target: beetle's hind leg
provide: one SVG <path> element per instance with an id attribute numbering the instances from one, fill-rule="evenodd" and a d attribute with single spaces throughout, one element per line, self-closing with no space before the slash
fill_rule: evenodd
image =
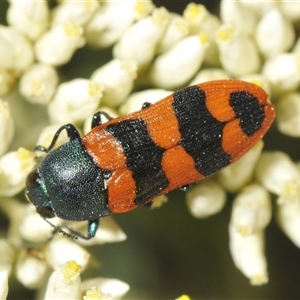
<path id="1" fill-rule="evenodd" d="M 112 120 L 114 118 L 112 117 L 107 113 L 103 111 L 99 111 L 95 113 L 92 118 L 91 124 L 91 128 L 94 128 L 95 127 L 103 124 L 102 120 L 102 116 L 105 116 L 108 120 Z"/>

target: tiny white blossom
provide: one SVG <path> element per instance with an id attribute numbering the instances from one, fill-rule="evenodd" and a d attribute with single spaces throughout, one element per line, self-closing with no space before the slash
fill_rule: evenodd
<path id="1" fill-rule="evenodd" d="M 300 84 L 300 53 L 283 53 L 276 56 L 265 61 L 262 71 L 262 75 L 269 81 L 272 93 L 272 95 L 279 95 L 287 92 L 296 90 Z"/>
<path id="2" fill-rule="evenodd" d="M 10 1 L 10 5 L 7 12 L 7 21 L 10 26 L 16 29 L 21 32 L 30 39 L 34 41 L 45 31 L 48 26 L 49 22 L 49 10 L 47 1 L 43 0 L 36 1 L 26 0 L 24 1 Z"/>
<path id="3" fill-rule="evenodd" d="M 295 41 L 295 34 L 294 29 L 291 23 L 283 17 L 281 13 L 276 8 L 265 14 L 258 24 L 255 32 L 255 36 L 259 49 L 265 57 L 272 57 L 278 54 L 286 51 L 291 48 Z"/>
<path id="4" fill-rule="evenodd" d="M 57 72 L 55 68 L 49 65 L 38 63 L 40 64 L 35 64 L 30 67 L 22 76 L 20 81 L 19 88 L 21 95 L 29 101 L 29 102 L 39 104 L 48 104 L 52 98 L 55 92 L 59 80 Z"/>
<path id="5" fill-rule="evenodd" d="M 137 76 L 137 64 L 133 61 L 123 61 L 116 59 L 113 60 L 94 71 L 90 78 L 104 86 L 104 90 L 103 97 L 101 101 L 102 104 L 111 106 L 112 107 L 118 106 L 128 96 L 132 90 L 134 86 L 134 81 Z"/>
<path id="6" fill-rule="evenodd" d="M 241 2 L 243 7 L 247 9 L 252 12 L 256 13 L 258 16 L 262 16 L 267 13 L 271 10 L 278 7 L 278 2 L 280 1 L 256 1 L 242 0 L 238 0 L 238 2 Z"/>
<path id="7" fill-rule="evenodd" d="M 12 89 L 16 81 L 16 77 L 13 73 L 8 71 L 8 70 L 0 68 L 0 96 L 2 96 L 8 94 Z"/>
<path id="8" fill-rule="evenodd" d="M 278 206 L 277 207 L 277 219 L 279 224 L 281 228 L 284 232 L 297 247 L 300 247 L 300 201 L 294 201 L 294 202 Z"/>
<path id="9" fill-rule="evenodd" d="M 21 283 L 26 287 L 30 289 L 35 289 L 39 288 L 43 284 L 43 280 L 46 274 L 48 266 L 44 258 L 44 255 L 42 251 L 36 249 L 28 250 L 24 249 L 18 253 L 18 257 L 15 269 L 16 277 L 19 281 Z"/>
<path id="10" fill-rule="evenodd" d="M 7 237 L 11 245 L 12 245 L 16 248 L 20 248 L 23 244 L 23 241 L 21 236 L 20 235 L 20 225 L 23 218 L 26 210 L 27 204 L 22 203 L 18 200 L 12 197 L 1 197 L 0 200 L 0 207 L 2 212 L 6 215 L 9 220 L 9 228 L 7 233 Z M 1 257 L 1 252 L 0 255 Z"/>
<path id="11" fill-rule="evenodd" d="M 219 68 L 206 68 L 208 69 L 203 69 L 199 71 L 191 82 L 190 81 L 190 86 L 205 82 L 210 81 L 224 79 L 229 79 L 229 77 L 223 69 Z"/>
<path id="12" fill-rule="evenodd" d="M 261 140 L 252 148 L 241 158 L 237 161 L 222 170 L 218 172 L 217 177 L 220 183 L 225 187 L 227 191 L 232 192 L 236 192 L 238 191 L 252 180 L 254 170 L 263 148 L 263 143 Z"/>
<path id="13" fill-rule="evenodd" d="M 97 278 L 89 279 L 82 282 L 82 291 L 86 291 L 92 287 L 96 287 L 99 290 L 106 295 L 110 295 L 112 299 L 116 300 L 120 299 L 128 292 L 130 288 L 128 284 L 120 280 L 111 278 L 105 278 L 99 277 Z M 84 298 L 84 300 L 90 300 L 90 298 Z"/>
<path id="14" fill-rule="evenodd" d="M 288 155 L 282 152 L 264 152 L 261 156 L 257 164 L 256 172 L 256 177 L 259 182 L 269 191 L 274 193 L 280 196 L 278 199 L 278 203 L 281 204 L 289 203 L 295 201 L 299 201 L 300 197 L 300 173 L 295 163 L 293 163 Z"/>
<path id="15" fill-rule="evenodd" d="M 14 248 L 8 240 L 1 238 L 0 239 L 0 271 L 6 271 L 8 276 L 9 276 L 12 270 L 15 258 L 16 252 L 15 248 Z"/>
<path id="16" fill-rule="evenodd" d="M 87 44 L 93 47 L 100 48 L 108 47 L 114 44 L 134 21 L 144 18 L 153 10 L 154 6 L 152 1 L 141 1 L 135 0 L 133 1 L 106 1 L 101 3 L 101 7 L 99 8 L 85 28 L 85 35 L 87 40 Z"/>
<path id="17" fill-rule="evenodd" d="M 19 233 L 23 239 L 31 242 L 38 243 L 45 242 L 49 240 L 53 235 L 54 230 L 36 211 L 34 205 L 28 204 L 25 211 L 19 224 Z M 58 218 L 51 219 L 51 223 L 58 226 L 62 223 L 62 220 Z"/>
<path id="18" fill-rule="evenodd" d="M 267 263 L 264 251 L 264 234 L 263 230 L 257 232 L 251 235 L 245 237 L 240 234 L 232 224 L 230 224 L 229 227 L 230 251 L 233 259 L 236 266 L 246 277 L 250 279 L 250 283 L 253 285 L 262 285 L 267 283 L 268 281 Z"/>
<path id="19" fill-rule="evenodd" d="M 53 272 L 49 278 L 44 298 L 45 300 L 62 299 L 82 299 L 80 271 L 81 267 L 74 261 L 68 261 L 64 263 L 61 267 Z"/>
<path id="20" fill-rule="evenodd" d="M 278 1 L 278 7 L 282 14 L 289 20 L 294 23 L 296 23 L 300 21 L 300 2 L 298 1 Z"/>
<path id="21" fill-rule="evenodd" d="M 219 29 L 216 34 L 216 42 L 218 46 L 220 57 L 221 64 L 225 71 L 232 75 L 236 77 L 241 76 L 252 73 L 258 72 L 261 66 L 258 50 L 253 40 L 250 36 L 241 33 L 238 28 L 237 28 L 231 24 L 223 24 Z"/>
<path id="22" fill-rule="evenodd" d="M 157 45 L 160 40 L 164 34 L 167 27 L 170 21 L 170 14 L 164 7 L 154 9 L 152 15 L 141 20 L 137 22 L 127 29 L 118 42 L 114 47 L 113 52 L 114 57 L 123 60 L 130 60 L 135 61 L 140 69 L 144 68 L 151 62 L 154 57 Z"/>
<path id="23" fill-rule="evenodd" d="M 14 135 L 14 124 L 10 111 L 9 104 L 0 98 L 0 141 L 1 139 L 0 148 L 0 156 L 5 153 L 9 146 L 11 142 Z"/>
<path id="24" fill-rule="evenodd" d="M 79 48 L 84 46 L 85 42 L 83 35 L 83 28 L 75 23 L 69 22 L 65 23 L 54 27 L 49 30 L 50 31 L 45 32 L 35 44 L 35 53 L 38 60 L 43 63 L 48 64 L 55 66 L 59 66 L 69 62 L 73 55 L 75 51 Z"/>
<path id="25" fill-rule="evenodd" d="M 279 99 L 276 103 L 276 109 L 277 113 L 276 115 L 277 121 L 277 125 L 280 132 L 289 136 L 296 137 L 300 137 L 300 93 L 295 92 L 293 93 L 288 93 L 279 98 Z"/>
<path id="26" fill-rule="evenodd" d="M 103 86 L 95 81 L 86 79 L 80 79 L 78 78 L 61 84 L 59 85 L 56 93 L 53 100 L 48 107 L 48 111 L 50 118 L 53 122 L 63 123 L 68 122 L 75 123 L 82 122 L 96 110 L 99 106 L 101 99 L 103 95 Z"/>
<path id="27" fill-rule="evenodd" d="M 27 175 L 32 169 L 35 164 L 35 160 L 34 153 L 27 150 L 23 148 L 20 148 L 16 151 L 10 152 L 6 154 L 0 158 L 0 196 L 12 196 L 20 192 L 25 186 L 25 179 Z"/>
<path id="28" fill-rule="evenodd" d="M 149 72 L 149 79 L 154 86 L 167 89 L 176 89 L 186 84 L 196 73 L 199 69 L 205 57 L 206 51 L 209 44 L 209 37 L 205 34 L 201 34 L 197 35 L 191 36 L 185 38 L 180 41 L 170 49 L 157 57 L 151 66 Z"/>
<path id="29" fill-rule="evenodd" d="M 248 236 L 252 234 L 261 230 L 265 229 L 269 223 L 271 219 L 272 212 L 271 201 L 269 193 L 263 188 L 257 184 L 251 184 L 242 189 L 240 193 L 234 198 L 231 220 L 231 226 L 235 227 L 239 234 L 243 236 Z"/>
<path id="30" fill-rule="evenodd" d="M 242 1 L 228 0 L 222 0 L 220 4 L 220 15 L 223 22 L 228 24 L 232 24 L 242 32 L 246 34 L 253 34 L 257 24 L 258 20 L 258 16 L 254 10 L 244 6 Z"/>
<path id="31" fill-rule="evenodd" d="M 55 271 L 60 268 L 64 265 L 66 261 L 70 260 L 74 260 L 80 264 L 82 272 L 86 269 L 89 261 L 90 255 L 86 250 L 77 243 L 67 238 L 61 236 L 57 236 L 50 241 L 47 248 L 46 247 L 47 259 L 48 263 L 52 266 Z"/>
<path id="32" fill-rule="evenodd" d="M 0 64 L 1 68 L 7 69 L 11 69 L 13 71 L 18 75 L 18 74 L 26 69 L 33 63 L 34 59 L 34 55 L 32 46 L 28 40 L 17 30 L 11 27 L 7 27 L 0 24 Z"/>
<path id="33" fill-rule="evenodd" d="M 172 13 L 171 16 L 171 20 L 167 28 L 165 33 L 162 38 L 158 43 L 156 52 L 158 53 L 162 53 L 166 51 L 185 37 L 189 34 L 189 22 L 186 20 L 181 16 L 177 14 Z"/>
<path id="34" fill-rule="evenodd" d="M 201 4 L 189 3 L 185 9 L 183 13 L 183 17 L 189 22 L 190 30 L 190 34 L 194 34 L 193 35 L 201 33 L 207 35 L 210 41 L 206 53 L 205 57 L 204 62 L 211 66 L 220 67 L 219 55 L 216 43 L 214 41 L 215 34 L 216 30 L 220 27 L 221 23 L 218 17 L 209 13 L 205 6 Z"/>
<path id="35" fill-rule="evenodd" d="M 224 189 L 214 180 L 208 179 L 209 180 L 204 180 L 197 183 L 188 189 L 186 196 L 186 201 L 188 208 L 190 212 L 194 217 L 201 218 L 206 218 L 217 213 L 222 210 L 226 202 L 226 194 Z"/>
<path id="36" fill-rule="evenodd" d="M 84 26 L 92 17 L 95 12 L 99 7 L 101 5 L 97 1 L 89 0 L 85 0 L 83 1 L 66 1 L 61 3 L 55 7 L 52 11 L 52 18 L 51 25 L 52 27 L 63 24 L 66 22 L 74 22 L 80 26 Z"/>
<path id="37" fill-rule="evenodd" d="M 111 298 L 111 296 L 110 294 L 106 294 L 104 293 L 99 289 L 95 286 L 93 286 L 87 290 L 85 296 L 83 296 L 83 300 L 102 300 Z"/>
<path id="38" fill-rule="evenodd" d="M 5 270 L 0 270 L 0 299 L 2 300 L 6 300 L 8 293 L 8 288 L 9 290 L 8 283 L 8 272 Z"/>
<path id="39" fill-rule="evenodd" d="M 209 13 L 204 5 L 200 4 L 193 3 L 189 3 L 186 7 L 183 12 L 183 17 L 188 21 L 190 29 L 190 34 L 198 34 L 207 20 Z"/>

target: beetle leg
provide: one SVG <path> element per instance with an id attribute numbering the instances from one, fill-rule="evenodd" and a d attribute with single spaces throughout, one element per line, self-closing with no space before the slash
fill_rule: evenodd
<path id="1" fill-rule="evenodd" d="M 67 132 L 67 134 L 70 140 L 73 140 L 77 138 L 80 138 L 79 132 L 77 130 L 72 124 L 66 124 L 62 126 L 56 131 L 51 143 L 48 148 L 46 148 L 42 146 L 39 145 L 35 147 L 35 150 L 38 151 L 49 152 L 54 146 L 61 132 L 61 131 L 66 130 Z"/>
<path id="2" fill-rule="evenodd" d="M 149 102 L 144 102 L 142 106 L 142 109 L 144 109 L 149 107 L 153 104 Z"/>
<path id="3" fill-rule="evenodd" d="M 100 218 L 92 220 L 88 220 L 87 235 L 84 235 L 77 231 L 67 226 L 66 227 L 74 236 L 79 237 L 83 239 L 88 240 L 94 237 L 98 228 L 100 220 Z"/>
<path id="4" fill-rule="evenodd" d="M 191 184 L 189 184 L 187 185 L 181 186 L 180 189 L 181 190 L 185 192 L 191 187 Z"/>
<path id="5" fill-rule="evenodd" d="M 93 115 L 93 117 L 91 123 L 91 128 L 93 128 L 102 124 L 102 120 L 101 115 L 105 116 L 108 120 L 112 120 L 113 118 L 107 113 L 103 111 L 99 111 L 97 112 Z"/>

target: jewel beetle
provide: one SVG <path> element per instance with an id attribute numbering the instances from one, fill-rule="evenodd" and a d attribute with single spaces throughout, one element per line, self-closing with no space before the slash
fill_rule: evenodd
<path id="1" fill-rule="evenodd" d="M 115 119 L 110 118 L 102 125 L 101 116 L 106 114 L 102 112 L 96 113 L 93 118 L 91 131 L 82 138 L 72 124 L 66 124 L 58 129 L 48 149 L 44 149 L 47 153 L 37 168 L 30 173 L 26 180 L 26 196 L 35 206 L 39 214 L 45 219 L 55 217 L 72 221 L 88 221 L 87 236 L 70 230 L 76 235 L 86 239 L 92 238 L 97 230 L 100 218 L 115 213 L 123 213 L 144 205 L 160 195 L 202 179 L 234 162 L 249 150 L 268 130 L 275 116 L 275 107 L 268 102 L 268 96 L 265 91 L 256 85 L 238 80 L 220 80 L 203 83 L 180 90 L 152 105 L 146 103 L 141 110 Z M 68 133 L 69 141 L 54 150 L 54 145 L 59 135 L 64 129 Z"/>

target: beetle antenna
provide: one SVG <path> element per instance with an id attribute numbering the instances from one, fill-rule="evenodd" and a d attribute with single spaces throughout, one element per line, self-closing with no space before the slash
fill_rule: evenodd
<path id="1" fill-rule="evenodd" d="M 55 232 L 54 233 L 58 232 L 59 233 L 60 233 L 65 236 L 71 239 L 78 239 L 78 237 L 72 234 L 66 232 L 59 227 L 53 224 L 46 219 L 44 217 L 44 219 L 49 225 L 55 229 Z"/>

